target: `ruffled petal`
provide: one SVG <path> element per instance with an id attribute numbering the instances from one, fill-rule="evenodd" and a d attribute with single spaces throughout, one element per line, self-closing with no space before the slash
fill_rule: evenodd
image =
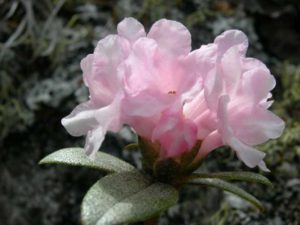
<path id="1" fill-rule="evenodd" d="M 124 106 L 123 110 L 127 115 L 134 116 L 139 116 L 146 117 L 154 115 L 156 113 L 161 112 L 165 108 L 168 101 L 168 96 L 163 96 L 161 92 L 160 82 L 159 75 L 157 69 L 154 64 L 155 62 L 155 57 L 157 46 L 156 42 L 150 39 L 144 38 L 140 38 L 133 46 L 133 50 L 131 54 L 126 62 L 126 66 L 129 72 L 125 79 L 125 91 Z"/>
<path id="2" fill-rule="evenodd" d="M 111 104 L 101 108 L 97 108 L 97 107 L 93 102 L 89 102 L 83 103 L 76 107 L 70 115 L 62 119 L 62 123 L 63 125 L 71 135 L 76 136 L 87 135 L 86 139 L 85 150 L 88 155 L 93 156 L 101 145 L 104 139 L 107 130 L 115 132 L 119 131 L 122 125 L 120 110 L 120 98 L 117 96 Z"/>
<path id="3" fill-rule="evenodd" d="M 97 110 L 96 106 L 91 101 L 80 104 L 71 112 L 71 114 L 66 117 L 63 118 L 61 122 L 62 124 L 68 132 L 69 133 L 73 136 L 80 136 L 85 135 L 89 132 L 88 131 L 96 127 L 97 125 L 97 121 L 95 118 L 95 114 Z"/>
<path id="4" fill-rule="evenodd" d="M 159 122 L 153 132 L 152 139 L 153 141 L 158 140 L 162 147 L 161 151 L 163 157 L 174 157 L 180 155 L 189 150 L 193 147 L 196 141 L 197 135 L 197 129 L 195 125 L 192 121 L 184 119 L 183 115 L 174 114 L 164 113 L 161 118 Z"/>
<path id="5" fill-rule="evenodd" d="M 258 106 L 254 108 L 250 107 L 244 108 L 244 110 L 234 114 L 235 112 L 229 113 L 229 118 L 231 127 L 233 131 L 238 138 L 245 143 L 249 145 L 256 145 L 261 144 L 265 142 L 270 139 L 275 139 L 279 137 L 282 133 L 285 126 L 284 121 L 271 112 L 262 107 Z"/>
<path id="6" fill-rule="evenodd" d="M 205 98 L 207 102 L 208 107 L 213 111 L 217 111 L 218 105 L 218 100 L 219 98 L 222 94 L 224 89 L 224 85 L 221 77 L 216 68 L 215 68 L 211 70 L 210 70 L 204 82 L 204 92 Z"/>
<path id="7" fill-rule="evenodd" d="M 248 167 L 253 168 L 257 166 L 262 165 L 261 163 L 266 154 L 254 148 L 243 143 L 236 138 L 234 137 L 233 137 L 229 140 L 228 141 L 228 145 L 233 149 L 234 149 L 237 154 L 238 158 L 245 163 Z"/>
<path id="8" fill-rule="evenodd" d="M 223 77 L 225 91 L 227 94 L 234 95 L 236 92 L 239 86 L 242 73 L 240 58 L 240 54 L 237 47 L 231 47 L 226 51 L 221 59 L 222 79 Z"/>
<path id="9" fill-rule="evenodd" d="M 269 72 L 262 68 L 259 67 L 248 71 L 243 74 L 243 78 L 241 86 L 243 92 L 244 92 L 245 96 L 244 96 L 247 100 L 252 102 L 253 104 L 257 104 L 263 101 L 264 100 L 266 101 L 270 96 L 270 91 L 275 87 L 276 83 L 275 79 L 274 78 Z"/>
<path id="10" fill-rule="evenodd" d="M 229 96 L 228 95 L 224 95 L 220 97 L 219 104 L 218 114 L 219 122 L 219 131 L 222 137 L 224 144 L 229 145 L 237 154 L 238 158 L 244 162 L 248 167 L 252 168 L 259 165 L 265 156 L 265 153 L 262 152 L 252 147 L 247 145 L 239 140 L 239 139 L 235 137 L 231 127 L 230 126 L 228 118 L 228 104 L 230 100 Z"/>
<path id="11" fill-rule="evenodd" d="M 153 40 L 146 38 L 141 38 L 133 45 L 131 53 L 125 63 L 128 73 L 126 77 L 125 83 L 125 87 L 127 91 L 133 94 L 137 93 L 142 90 L 147 89 L 148 86 L 153 86 L 151 87 L 157 88 L 159 78 L 159 74 L 158 74 L 155 66 L 157 59 L 156 53 L 158 48 L 157 43 Z"/>
<path id="12" fill-rule="evenodd" d="M 125 91 L 126 96 L 124 99 L 124 110 L 128 115 L 146 117 L 159 113 L 169 106 L 169 104 L 177 99 L 179 95 L 168 94 L 169 91 L 173 90 L 172 87 L 168 88 L 168 86 L 172 85 L 172 80 L 169 73 L 165 73 L 165 68 L 161 64 L 165 61 L 157 56 L 157 45 L 154 40 L 147 38 L 141 38 L 133 45 L 132 52 L 126 61 L 126 66 L 128 71 L 128 75 L 125 80 Z M 161 59 L 161 62 L 158 61 Z"/>
<path id="13" fill-rule="evenodd" d="M 148 37 L 154 39 L 158 44 L 160 49 L 164 50 L 165 52 L 175 56 L 183 55 L 187 55 L 191 50 L 191 37 L 190 33 L 186 27 L 180 23 L 178 22 L 165 19 L 162 19 L 153 24 L 148 34 Z"/>
<path id="14" fill-rule="evenodd" d="M 105 127 L 105 129 L 113 132 L 117 132 L 121 129 L 123 122 L 124 118 L 122 118 L 121 109 L 121 96 L 119 95 L 115 97 L 115 98 L 111 104 L 105 107 L 98 109 L 98 110 L 95 115 L 95 117 L 97 121 L 100 126 Z"/>
<path id="15" fill-rule="evenodd" d="M 187 65 L 190 69 L 190 70 L 194 71 L 201 80 L 203 82 L 205 79 L 209 71 L 216 65 L 217 53 L 217 49 L 216 45 L 212 44 L 207 44 L 209 45 L 202 45 L 200 48 L 193 51 L 187 56 Z"/>
<path id="16" fill-rule="evenodd" d="M 121 36 L 127 39 L 132 43 L 133 43 L 138 39 L 142 37 L 145 37 L 146 35 L 143 25 L 138 21 L 135 19 L 131 17 L 123 19 L 117 26 L 118 34 Z"/>
<path id="17" fill-rule="evenodd" d="M 259 60 L 255 58 L 247 57 L 242 59 L 243 63 L 243 67 L 244 71 L 253 70 L 251 69 L 259 68 L 265 70 L 265 71 L 270 73 L 269 69 L 268 69 L 264 63 Z"/>
<path id="18" fill-rule="evenodd" d="M 82 62 L 82 66 L 84 69 L 84 78 L 85 82 L 89 88 L 91 99 L 100 106 L 108 105 L 114 98 L 115 94 L 119 92 L 121 88 L 121 81 L 124 74 L 123 67 L 119 67 L 128 54 L 129 44 L 127 40 L 122 38 L 115 35 L 110 35 L 100 41 L 99 42 L 94 52 L 93 57 L 90 56 Z"/>
<path id="19" fill-rule="evenodd" d="M 245 55 L 248 47 L 248 39 L 247 37 L 242 31 L 238 30 L 230 30 L 226 31 L 217 37 L 214 42 L 218 47 L 218 52 L 221 57 L 229 48 L 235 46 L 237 47 L 239 52 L 243 55 Z"/>
<path id="20" fill-rule="evenodd" d="M 86 138 L 86 142 L 85 147 L 86 154 L 93 158 L 104 140 L 107 130 L 115 132 L 119 131 L 122 125 L 120 116 L 120 102 L 118 97 L 116 97 L 113 102 L 109 105 L 105 107 L 98 109 L 96 113 L 95 114 L 95 118 L 97 122 L 97 127 L 93 129 L 88 131 Z"/>
<path id="21" fill-rule="evenodd" d="M 170 105 L 170 98 L 167 96 L 160 98 L 160 99 L 156 97 L 158 95 L 157 92 L 149 90 L 145 90 L 147 91 L 141 91 L 138 95 L 134 96 L 132 96 L 126 95 L 125 100 L 124 98 L 123 110 L 126 114 L 130 116 L 147 117 L 151 117 L 158 113 L 162 112 L 165 109 Z"/>

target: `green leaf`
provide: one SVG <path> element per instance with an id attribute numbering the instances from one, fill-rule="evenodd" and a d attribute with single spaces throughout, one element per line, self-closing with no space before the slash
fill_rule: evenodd
<path id="1" fill-rule="evenodd" d="M 250 172 L 246 172 L 240 171 L 242 172 L 227 172 L 207 173 L 203 173 L 195 172 L 191 175 L 191 179 L 204 178 L 216 178 L 224 180 L 234 180 L 250 182 L 257 182 L 265 185 L 272 186 L 272 184 L 269 179 L 262 175 L 257 173 Z"/>
<path id="2" fill-rule="evenodd" d="M 130 171 L 135 170 L 135 167 L 126 162 L 111 155 L 101 152 L 97 152 L 94 160 L 90 159 L 84 152 L 83 148 L 66 148 L 57 151 L 47 156 L 40 161 L 39 164 L 61 164 L 74 166 L 78 166 L 87 167 L 110 173 L 115 172 Z"/>
<path id="3" fill-rule="evenodd" d="M 242 189 L 228 182 L 224 181 L 220 179 L 206 178 L 200 178 L 202 179 L 197 179 L 193 180 L 190 184 L 203 185 L 216 188 L 221 189 L 225 191 L 229 192 L 236 195 L 245 200 L 251 203 L 263 212 L 264 208 L 260 201 L 250 194 Z"/>
<path id="4" fill-rule="evenodd" d="M 163 211 L 176 204 L 178 197 L 178 191 L 171 186 L 160 183 L 151 183 L 145 176 L 138 172 L 122 172 L 109 175 L 101 179 L 95 184 L 93 185 L 84 198 L 82 205 L 81 215 L 82 221 L 84 225 L 115 225 L 120 224 L 133 223 L 147 220 L 159 214 Z"/>

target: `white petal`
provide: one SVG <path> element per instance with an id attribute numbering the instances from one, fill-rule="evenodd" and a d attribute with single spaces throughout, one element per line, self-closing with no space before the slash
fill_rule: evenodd
<path id="1" fill-rule="evenodd" d="M 96 119 L 95 118 L 95 113 L 97 110 L 92 102 L 86 102 L 77 106 L 71 113 L 71 114 L 66 117 L 63 118 L 61 122 L 62 124 L 66 129 L 72 136 L 79 136 L 87 134 L 88 131 L 96 127 L 98 123 Z"/>
<path id="2" fill-rule="evenodd" d="M 260 169 L 266 172 L 271 172 L 267 167 L 264 161 L 262 160 L 258 165 Z"/>
<path id="3" fill-rule="evenodd" d="M 86 141 L 85 146 L 84 148 L 87 155 L 92 159 L 94 159 L 96 153 L 100 147 L 105 137 L 106 131 L 107 130 L 103 127 L 96 127 L 98 128 L 89 131 L 86 137 Z"/>
<path id="4" fill-rule="evenodd" d="M 105 135 L 108 130 L 115 132 L 119 131 L 122 124 L 120 116 L 120 98 L 117 96 L 111 104 L 104 107 L 98 108 L 91 102 L 87 102 L 77 106 L 69 116 L 63 118 L 62 123 L 71 135 L 76 136 L 86 135 L 86 141 L 85 148 L 86 152 L 89 156 L 93 157 L 97 151 L 100 147 L 104 139 Z"/>
<path id="5" fill-rule="evenodd" d="M 243 143 L 236 138 L 234 137 L 233 137 L 229 140 L 228 141 L 228 145 L 236 152 L 239 159 L 245 163 L 248 167 L 253 168 L 256 166 L 259 166 L 261 162 L 265 156 L 265 153 L 258 150 L 254 148 Z"/>

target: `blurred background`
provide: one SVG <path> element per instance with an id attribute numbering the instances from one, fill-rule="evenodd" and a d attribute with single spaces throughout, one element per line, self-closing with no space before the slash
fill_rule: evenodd
<path id="1" fill-rule="evenodd" d="M 275 103 L 272 109 L 286 121 L 287 128 L 281 138 L 258 147 L 267 152 L 266 162 L 272 172 L 266 175 L 274 182 L 274 188 L 255 184 L 239 184 L 262 201 L 266 207 L 266 212 L 260 213 L 238 198 L 217 190 L 198 187 L 188 187 L 184 189 L 179 204 L 163 215 L 159 225 L 300 225 L 300 219 L 300 28 L 300 0 L 244 0 L 239 1 L 221 0 L 94 0 L 0 0 L 0 225 L 80 225 L 80 204 L 85 192 L 102 175 L 97 172 L 87 169 L 58 166 L 39 166 L 38 161 L 46 155 L 60 148 L 74 146 L 83 146 L 85 138 L 75 138 L 68 135 L 60 123 L 60 119 L 68 114 L 78 103 L 86 100 L 88 95 L 87 91 L 83 84 L 79 64 L 81 59 L 92 51 L 98 40 L 111 33 L 116 33 L 116 24 L 125 17 L 132 16 L 141 21 L 148 30 L 152 23 L 161 18 L 166 18 L 180 21 L 188 27 L 192 35 L 194 49 L 213 41 L 214 37 L 227 29 L 240 29 L 248 35 L 250 44 L 248 56 L 256 57 L 266 63 L 277 79 L 277 84 L 274 94 Z M 132 163 L 138 163 L 138 153 L 121 151 L 123 146 L 134 141 L 134 135 L 125 127 L 119 134 L 108 134 L 102 149 Z M 203 166 L 203 170 L 212 171 L 247 170 L 227 148 L 210 155 Z"/>

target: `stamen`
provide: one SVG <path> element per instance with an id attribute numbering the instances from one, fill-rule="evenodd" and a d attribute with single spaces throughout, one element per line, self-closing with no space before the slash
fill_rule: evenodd
<path id="1" fill-rule="evenodd" d="M 168 94 L 171 95 L 175 95 L 176 93 L 176 91 L 172 90 L 173 91 L 169 91 Z"/>

